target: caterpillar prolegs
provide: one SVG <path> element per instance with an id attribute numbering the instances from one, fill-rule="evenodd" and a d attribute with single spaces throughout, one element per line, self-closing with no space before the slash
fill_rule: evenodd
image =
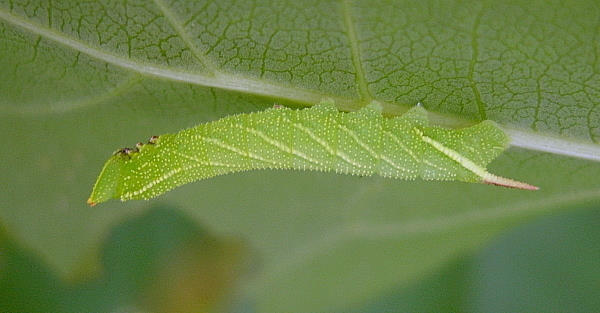
<path id="1" fill-rule="evenodd" d="M 494 175 L 486 171 L 486 166 L 508 146 L 509 138 L 493 121 L 484 121 L 471 127 L 453 130 L 428 125 L 427 112 L 418 105 L 401 116 L 394 118 L 383 117 L 379 103 L 374 102 L 358 111 L 350 113 L 339 112 L 331 101 L 325 101 L 310 108 L 299 110 L 277 107 L 254 113 L 233 115 L 175 133 L 152 137 L 147 144 L 138 143 L 135 148 L 121 148 L 107 161 L 98 178 L 88 202 L 90 206 L 114 198 L 123 200 L 152 198 L 183 184 L 224 174 L 257 169 L 285 169 L 331 171 L 338 173 L 365 176 L 374 175 L 409 180 L 415 179 L 478 182 L 521 189 L 536 190 L 535 186 Z"/>

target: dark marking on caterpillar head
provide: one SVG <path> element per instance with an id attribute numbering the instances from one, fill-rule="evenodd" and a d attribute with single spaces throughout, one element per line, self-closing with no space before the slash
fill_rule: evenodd
<path id="1" fill-rule="evenodd" d="M 114 152 L 113 155 L 116 155 L 125 156 L 129 158 L 130 158 L 132 154 L 139 152 L 140 151 L 136 148 L 134 149 L 127 147 L 123 148 L 122 148 Z"/>
<path id="2" fill-rule="evenodd" d="M 145 144 L 141 142 L 137 142 L 135 146 L 136 147 L 132 148 L 126 147 L 119 149 L 112 154 L 130 158 L 132 154 L 139 153 L 142 148 L 143 148 Z M 151 136 L 149 139 L 147 144 L 151 144 L 152 145 L 156 143 L 159 137 L 160 136 Z"/>
<path id="3" fill-rule="evenodd" d="M 159 137 L 160 136 L 151 136 L 148 141 L 148 144 L 155 144 L 157 141 Z"/>

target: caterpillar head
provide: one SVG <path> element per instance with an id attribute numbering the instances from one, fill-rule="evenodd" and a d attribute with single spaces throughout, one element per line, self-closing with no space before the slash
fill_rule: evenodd
<path id="1" fill-rule="evenodd" d="M 87 201 L 87 202 L 91 207 L 98 203 L 106 201 L 113 198 L 119 194 L 120 184 L 122 176 L 122 170 L 124 163 L 123 154 L 127 155 L 125 149 L 133 150 L 128 148 L 124 148 L 119 150 L 107 161 L 100 174 L 93 189 L 92 193 Z"/>

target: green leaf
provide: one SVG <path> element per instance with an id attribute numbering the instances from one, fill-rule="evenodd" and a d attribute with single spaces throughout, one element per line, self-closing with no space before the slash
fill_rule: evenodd
<path id="1" fill-rule="evenodd" d="M 233 114 L 259 111 L 279 103 L 297 107 L 311 105 L 326 97 L 333 98 L 340 109 L 353 112 L 372 100 L 382 102 L 386 115 L 399 115 L 420 101 L 434 115 L 434 124 L 456 126 L 489 119 L 499 124 L 513 139 L 513 147 L 493 162 L 489 170 L 545 187 L 536 193 L 449 182 L 406 182 L 367 177 L 361 178 L 322 173 L 289 173 L 261 171 L 225 176 L 176 189 L 161 199 L 179 207 L 215 233 L 239 235 L 256 253 L 260 265 L 238 290 L 262 312 L 324 311 L 369 301 L 393 286 L 408 285 L 449 261 L 477 248 L 501 231 L 530 218 L 600 201 L 600 104 L 600 50 L 598 42 L 600 9 L 595 1 L 301 1 L 154 1 L 58 1 L 0 2 L 0 129 L 3 135 L 0 218 L 7 231 L 65 278 L 84 274 L 95 266 L 97 247 L 111 226 L 145 209 L 149 204 L 136 202 L 89 208 L 84 203 L 98 170 L 111 151 L 153 135 L 172 132 Z"/>

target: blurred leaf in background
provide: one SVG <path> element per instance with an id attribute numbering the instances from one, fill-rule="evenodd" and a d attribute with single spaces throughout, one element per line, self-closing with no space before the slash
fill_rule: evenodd
<path id="1" fill-rule="evenodd" d="M 64 298 L 65 291 L 61 281 L 57 275 L 32 253 L 22 248 L 2 230 L 0 234 L 0 304 L 2 311 L 9 312 L 56 312 Z"/>
<path id="2" fill-rule="evenodd" d="M 542 218 L 531 223 L 517 228 L 495 239 L 474 257 L 466 256 L 452 262 L 416 283 L 397 288 L 357 308 L 346 308 L 339 312 L 366 312 L 370 313 L 399 312 L 588 312 L 600 307 L 598 292 L 600 277 L 599 261 L 600 257 L 600 221 L 598 217 L 600 206 L 577 209 L 570 213 L 561 213 Z"/>
<path id="3" fill-rule="evenodd" d="M 548 312 L 552 311 L 569 312 L 588 312 L 600 307 L 598 292 L 600 285 L 600 269 L 599 265 L 600 255 L 600 204 L 588 206 L 569 214 L 558 214 L 541 219 L 525 227 L 521 227 L 504 236 L 482 251 L 475 259 L 475 266 L 471 268 L 468 277 L 470 282 L 465 297 L 469 310 L 473 312 Z"/>
<path id="4" fill-rule="evenodd" d="M 103 245 L 102 254 L 102 271 L 98 276 L 81 283 L 69 283 L 60 280 L 34 255 L 16 247 L 10 240 L 2 240 L 3 269 L 0 281 L 0 293 L 4 312 L 91 312 L 140 311 L 145 310 L 155 312 L 208 312 L 225 305 L 223 299 L 232 296 L 230 291 L 236 278 L 243 273 L 245 252 L 243 244 L 239 240 L 216 238 L 173 207 L 157 206 L 148 209 L 145 213 L 114 227 Z"/>
<path id="5" fill-rule="evenodd" d="M 379 300 L 400 290 L 399 299 L 414 299 L 428 293 L 419 308 L 435 310 L 454 306 L 482 312 L 494 307 L 528 311 L 545 299 L 560 299 L 549 291 L 531 292 L 531 297 L 507 306 L 515 276 L 526 275 L 489 250 L 478 250 L 500 233 L 538 217 L 600 206 L 600 79 L 599 6 L 597 1 L 262 1 L 0 1 L 0 131 L 3 135 L 0 169 L 0 218 L 3 229 L 0 267 L 3 307 L 35 311 L 156 311 L 183 310 L 180 304 L 195 310 L 247 312 L 327 312 L 376 307 Z M 481 185 L 349 177 L 318 173 L 261 171 L 225 176 L 181 187 L 156 200 L 121 203 L 115 201 L 90 209 L 84 202 L 105 159 L 118 148 L 146 140 L 149 136 L 178 130 L 235 113 L 257 111 L 279 103 L 295 107 L 311 106 L 325 97 L 334 98 L 342 110 L 356 110 L 373 99 L 383 102 L 387 115 L 398 115 L 420 100 L 441 125 L 462 125 L 485 119 L 495 120 L 513 137 L 515 146 L 491 164 L 491 171 L 541 186 L 539 192 L 526 192 Z M 578 246 L 587 235 L 593 248 L 598 239 L 588 221 L 600 219 L 599 211 L 590 209 L 586 219 L 555 215 L 573 225 L 562 238 L 565 249 Z M 563 258 L 550 258 L 547 266 L 556 272 L 580 265 L 575 260 L 587 260 L 598 269 L 597 249 L 574 249 Z M 543 246 L 530 232 L 514 232 L 520 247 Z M 546 283 L 522 291 L 556 285 L 551 273 L 527 273 Z M 486 272 L 476 277 L 454 273 L 456 265 L 469 273 L 473 266 Z M 541 255 L 527 254 L 520 264 L 535 264 Z M 588 279 L 575 279 L 577 286 L 590 286 Z M 577 229 L 580 237 L 567 235 Z"/>

